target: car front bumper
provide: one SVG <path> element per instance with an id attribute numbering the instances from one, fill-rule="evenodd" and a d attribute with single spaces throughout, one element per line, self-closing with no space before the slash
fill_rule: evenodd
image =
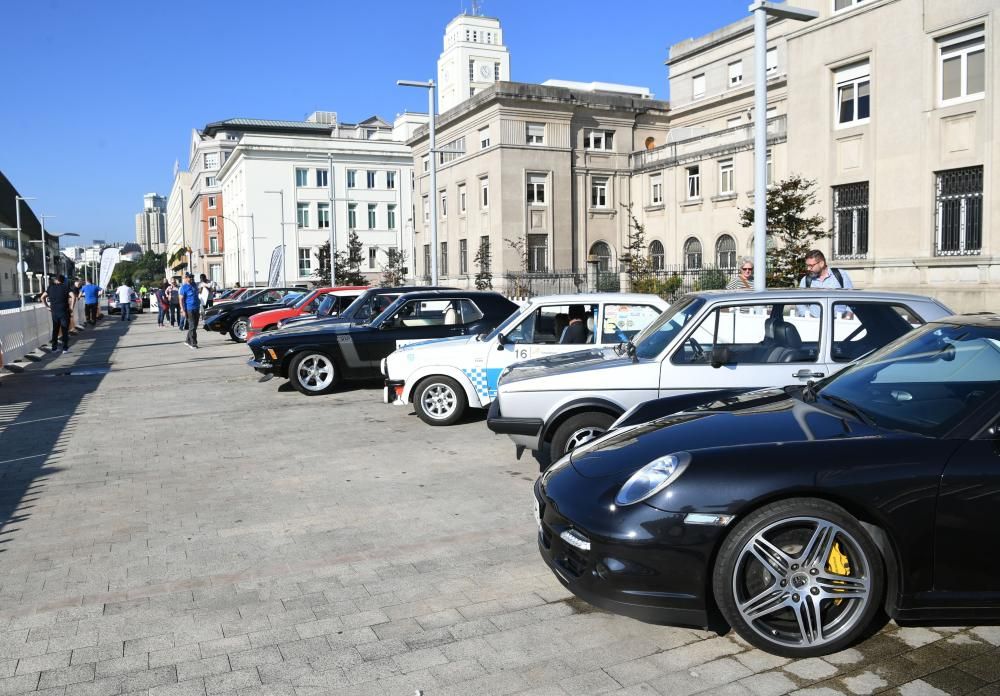
<path id="1" fill-rule="evenodd" d="M 565 515 L 565 508 L 579 508 L 584 502 L 577 500 L 566 506 L 561 498 L 555 502 L 548 497 L 539 478 L 534 487 L 539 550 L 543 559 L 562 584 L 575 595 L 594 606 L 648 623 L 706 628 L 719 626 L 718 610 L 706 599 L 711 578 L 711 560 L 722 531 L 718 528 L 685 524 L 683 513 L 668 513 L 640 504 L 609 512 L 603 522 L 613 528 L 615 536 L 592 534 Z M 629 535 L 636 529 L 644 529 L 645 539 L 632 539 Z M 592 518 L 601 517 L 596 508 L 583 515 Z"/>
<path id="2" fill-rule="evenodd" d="M 391 380 L 387 379 L 384 382 L 383 399 L 384 404 L 405 405 L 402 396 L 404 392 L 405 382 L 398 380 Z"/>
<path id="3" fill-rule="evenodd" d="M 539 439 L 543 424 L 542 419 L 532 418 L 522 418 L 504 417 L 501 413 L 500 398 L 495 398 L 490 405 L 487 417 L 487 426 L 494 433 L 508 435 L 516 445 L 526 447 L 534 450 L 538 447 Z"/>

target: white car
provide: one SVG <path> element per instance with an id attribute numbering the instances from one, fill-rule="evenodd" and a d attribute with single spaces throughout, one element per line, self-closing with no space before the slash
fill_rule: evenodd
<path id="1" fill-rule="evenodd" d="M 683 394 L 734 388 L 743 389 L 803 385 L 832 374 L 863 355 L 885 345 L 923 323 L 953 314 L 945 305 L 925 296 L 855 290 L 793 289 L 758 292 L 714 291 L 688 294 L 680 298 L 628 346 L 627 355 L 606 349 L 533 360 L 512 366 L 500 377 L 497 396 L 490 407 L 487 426 L 494 432 L 508 435 L 521 451 L 530 448 L 543 466 L 604 433 L 621 414 L 647 400 Z"/>
<path id="2" fill-rule="evenodd" d="M 669 304 L 655 295 L 610 293 L 549 296 L 534 298 L 489 334 L 416 343 L 401 347 L 383 360 L 382 371 L 385 378 L 384 402 L 402 405 L 412 402 L 419 417 L 430 425 L 450 425 L 459 420 L 468 408 L 486 408 L 495 395 L 498 377 L 505 368 L 518 361 L 578 351 L 587 346 L 603 347 L 620 344 L 632 338 L 654 321 Z"/>

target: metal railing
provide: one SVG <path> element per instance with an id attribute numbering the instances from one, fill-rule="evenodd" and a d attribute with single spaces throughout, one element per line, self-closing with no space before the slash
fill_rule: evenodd
<path id="1" fill-rule="evenodd" d="M 661 167 L 674 165 L 686 161 L 690 161 L 727 152 L 751 148 L 754 140 L 754 123 L 746 124 L 665 144 L 654 149 L 637 151 L 630 155 L 630 163 L 633 170 L 640 170 L 655 165 Z M 779 115 L 768 120 L 767 129 L 767 138 L 769 143 L 787 140 L 787 119 L 785 115 Z"/>

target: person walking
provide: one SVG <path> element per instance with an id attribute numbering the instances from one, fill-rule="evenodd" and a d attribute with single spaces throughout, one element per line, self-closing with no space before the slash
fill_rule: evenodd
<path id="1" fill-rule="evenodd" d="M 74 298 L 66 282 L 65 275 L 52 276 L 52 282 L 40 298 L 50 310 L 52 319 L 52 330 L 51 343 L 53 352 L 58 351 L 58 341 L 61 333 L 62 339 L 62 352 L 69 352 L 69 316 L 72 311 Z"/>
<path id="2" fill-rule="evenodd" d="M 87 282 L 81 289 L 85 305 L 85 318 L 87 323 L 91 325 L 96 325 L 99 300 L 100 288 L 91 282 Z"/>
<path id="3" fill-rule="evenodd" d="M 73 297 L 73 306 L 75 307 L 79 301 L 81 292 L 81 284 L 79 278 L 74 278 L 69 285 L 69 290 Z M 73 336 L 79 332 L 75 319 L 75 311 L 71 311 L 69 315 L 69 331 Z"/>
<path id="4" fill-rule="evenodd" d="M 171 326 L 176 326 L 180 318 L 179 315 L 179 290 L 176 279 L 172 279 L 167 289 L 167 295 L 169 307 L 169 317 Z"/>
<path id="5" fill-rule="evenodd" d="M 205 274 L 201 274 L 198 286 L 199 290 L 199 294 L 200 306 L 206 308 L 206 309 L 211 306 L 211 299 L 212 295 L 211 290 L 211 285 Z"/>
<path id="6" fill-rule="evenodd" d="M 741 258 L 740 262 L 738 275 L 730 280 L 726 287 L 727 290 L 753 290 L 753 281 L 754 261 L 749 257 L 745 256 Z"/>
<path id="7" fill-rule="evenodd" d="M 187 272 L 185 276 L 185 282 L 181 287 L 179 291 L 181 315 L 187 326 L 187 335 L 185 341 L 190 348 L 197 349 L 197 330 L 200 314 L 200 300 L 193 273 Z"/>
<path id="8" fill-rule="evenodd" d="M 121 313 L 121 321 L 129 321 L 131 318 L 131 303 L 134 292 L 130 286 L 128 281 L 124 281 L 116 290 L 117 299 Z"/>
<path id="9" fill-rule="evenodd" d="M 805 261 L 808 273 L 801 278 L 799 287 L 806 288 L 814 287 L 827 288 L 836 288 L 853 289 L 853 283 L 847 272 L 837 268 L 832 268 L 827 266 L 825 255 L 821 250 L 813 249 L 806 254 Z"/>
<path id="10" fill-rule="evenodd" d="M 168 312 L 169 306 L 166 293 L 169 285 L 164 281 L 159 288 L 155 289 L 152 299 L 156 304 L 158 312 L 157 324 L 160 328 L 164 326 L 164 320 Z"/>

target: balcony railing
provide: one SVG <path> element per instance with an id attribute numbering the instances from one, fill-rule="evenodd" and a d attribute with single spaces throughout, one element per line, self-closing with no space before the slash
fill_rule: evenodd
<path id="1" fill-rule="evenodd" d="M 688 161 L 693 161 L 707 157 L 752 148 L 754 139 L 754 123 L 746 124 L 669 143 L 653 149 L 634 152 L 630 157 L 632 170 L 641 170 L 652 166 L 661 167 L 671 166 Z M 780 115 L 767 120 L 767 144 L 782 142 L 787 139 L 787 120 L 785 115 Z"/>

